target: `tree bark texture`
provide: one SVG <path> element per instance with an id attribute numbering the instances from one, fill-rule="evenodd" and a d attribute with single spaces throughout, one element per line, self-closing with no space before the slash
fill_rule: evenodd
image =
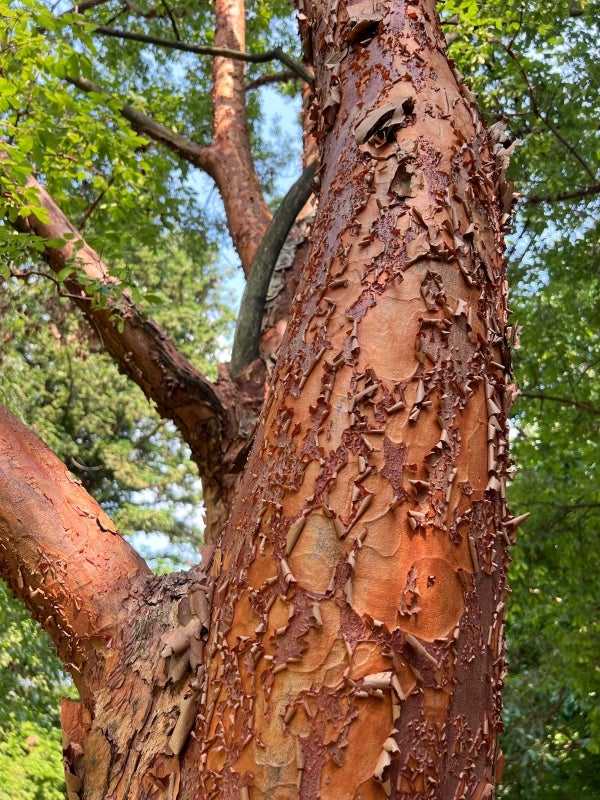
<path id="1" fill-rule="evenodd" d="M 2 576 L 26 603 L 34 616 L 54 640 L 59 655 L 83 695 L 86 691 L 83 676 L 89 666 L 115 635 L 115 620 L 119 615 L 129 579 L 140 574 L 151 574 L 145 562 L 119 535 L 113 523 L 54 454 L 6 409 L 0 405 L 0 560 Z"/>
<path id="2" fill-rule="evenodd" d="M 184 574 L 155 577 L 135 550 L 123 539 L 110 520 L 53 453 L 4 408 L 0 406 L 0 574 L 53 639 L 59 655 L 79 690 L 81 702 L 64 699 L 61 711 L 66 782 L 69 800 L 120 800 L 178 797 L 180 754 L 188 738 L 198 704 L 204 645 L 208 630 L 212 582 L 199 567 Z"/>
<path id="3" fill-rule="evenodd" d="M 433 0 L 343 4 L 318 0 L 298 8 L 305 52 L 316 54 L 312 132 L 321 150 L 319 207 L 278 362 L 229 522 L 204 572 L 155 579 L 49 456 L 2 414 L 0 553 L 2 574 L 51 633 L 79 682 L 83 704 L 65 703 L 63 713 L 70 800 L 213 800 L 220 799 L 477 800 L 492 797 L 499 759 L 507 552 L 517 522 L 506 510 L 507 414 L 516 390 L 511 386 L 502 239 L 503 147 L 480 122 L 472 95 L 448 62 Z M 121 312 L 125 335 L 105 312 L 103 337 L 136 381 L 159 382 L 171 417 L 197 441 L 201 460 L 232 465 L 244 427 L 243 409 L 256 408 L 264 376 L 250 370 L 235 386 L 224 372 L 218 389 L 194 374 L 187 382 L 198 386 L 197 401 L 164 379 L 166 350 L 127 304 Z M 242 80 L 224 71 L 221 84 L 221 133 L 226 130 L 226 87 Z M 228 471 L 218 490 L 232 496 L 234 479 Z M 108 280 L 90 252 L 89 270 Z M 106 539 L 124 561 L 114 566 Z M 176 357 L 166 375 L 182 374 Z M 68 253 L 54 252 L 59 270 Z M 69 555 L 58 552 L 62 535 Z M 223 0 L 224 15 L 236 9 Z"/>
<path id="4" fill-rule="evenodd" d="M 213 140 L 206 169 L 219 187 L 224 204 L 229 228 L 245 274 L 249 272 L 254 256 L 271 219 L 271 215 L 264 199 L 252 157 L 247 117 L 244 78 L 245 62 L 218 57 L 213 60 Z M 216 21 L 215 46 L 241 51 L 245 50 L 245 9 L 243 0 L 215 0 Z"/>
<path id="5" fill-rule="evenodd" d="M 356 798 L 490 798 L 496 778 L 504 659 L 503 619 L 508 545 L 515 522 L 506 510 L 505 488 L 508 466 L 506 416 L 513 397 L 504 332 L 507 316 L 495 146 L 479 119 L 472 95 L 447 61 L 433 2 L 341 5 L 317 2 L 299 8 L 304 40 L 318 57 L 315 70 L 318 110 L 313 120 L 322 151 L 321 194 L 307 264 L 296 296 L 279 363 L 237 503 L 213 565 L 219 575 L 208 651 L 206 696 L 189 750 L 192 767 L 181 777 L 185 797 Z"/>

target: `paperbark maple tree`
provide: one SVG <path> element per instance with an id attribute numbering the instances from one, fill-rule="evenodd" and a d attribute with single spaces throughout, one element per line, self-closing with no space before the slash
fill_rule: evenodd
<path id="1" fill-rule="evenodd" d="M 503 178 L 505 147 L 500 134 L 483 127 L 471 93 L 445 56 L 444 39 L 432 0 L 386 4 L 311 2 L 298 6 L 304 50 L 315 69 L 311 127 L 320 149 L 318 210 L 290 312 L 284 298 L 269 320 L 288 323 L 271 381 L 260 358 L 211 384 L 191 366 L 124 293 L 104 307 L 94 306 L 78 271 L 65 280 L 68 291 L 100 332 L 108 351 L 188 441 L 203 479 L 211 547 L 203 553 L 202 569 L 156 578 L 62 465 L 6 411 L 0 418 L 0 562 L 3 576 L 52 637 L 81 694 L 81 703 L 65 702 L 62 712 L 70 798 L 426 798 L 491 798 L 499 764 L 507 549 L 519 520 L 509 516 L 505 499 L 508 460 L 506 420 L 516 389 L 511 385 L 502 230 L 513 195 Z M 242 61 L 215 58 L 213 144 L 193 156 L 220 186 L 233 239 L 248 274 L 270 218 L 253 168 L 246 126 Z M 216 3 L 217 46 L 244 50 L 243 4 L 232 0 Z M 50 220 L 43 224 L 34 216 L 18 221 L 18 228 L 52 238 L 74 230 L 49 195 L 31 179 Z M 79 269 L 110 286 L 109 270 L 86 245 L 77 254 Z M 44 253 L 52 270 L 64 271 L 73 243 Z M 282 325 L 266 329 L 262 352 L 271 352 Z M 238 475 L 251 436 L 254 441 L 243 474 Z M 182 153 L 166 131 L 160 141 Z"/>

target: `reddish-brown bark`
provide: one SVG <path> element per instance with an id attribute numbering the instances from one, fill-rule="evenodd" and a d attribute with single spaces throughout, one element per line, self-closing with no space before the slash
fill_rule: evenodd
<path id="1" fill-rule="evenodd" d="M 151 574 L 146 564 L 122 538 L 106 514 L 53 454 L 5 408 L 0 405 L 0 544 L 2 576 L 24 600 L 34 616 L 54 640 L 59 655 L 74 678 L 81 692 L 87 691 L 84 675 L 120 634 L 122 604 L 127 595 L 130 580 L 140 574 Z"/>
<path id="2" fill-rule="evenodd" d="M 506 303 L 494 144 L 478 119 L 470 94 L 445 60 L 443 38 L 431 3 L 341 7 L 317 3 L 305 8 L 305 35 L 320 58 L 314 69 L 320 114 L 314 121 L 322 146 L 322 187 L 311 252 L 298 290 L 278 370 L 232 518 L 217 554 L 224 561 L 208 652 L 208 707 L 201 710 L 189 757 L 204 768 L 201 776 L 184 774 L 185 794 L 202 797 L 391 797 L 480 798 L 489 796 L 495 780 L 503 671 L 503 616 L 508 540 L 514 525 L 505 508 L 504 489 L 507 467 L 506 414 L 512 398 L 504 338 Z"/>
<path id="3" fill-rule="evenodd" d="M 271 218 L 255 169 L 251 152 L 247 117 L 244 78 L 245 66 L 243 62 L 219 57 L 214 59 L 213 74 L 213 138 L 207 170 L 218 186 L 224 203 L 229 229 L 245 273 L 248 273 L 254 256 Z M 215 0 L 216 21 L 215 46 L 241 51 L 245 50 L 245 9 L 243 0 Z"/>
<path id="4" fill-rule="evenodd" d="M 115 588 L 113 616 L 97 641 L 78 633 L 83 649 L 71 650 L 74 610 L 53 566 L 43 592 L 52 613 L 45 621 L 63 652 L 82 673 L 83 706 L 64 708 L 72 798 L 290 798 L 449 799 L 490 797 L 496 777 L 504 658 L 503 618 L 508 544 L 518 521 L 509 516 L 504 502 L 508 462 L 506 421 L 513 394 L 505 332 L 507 317 L 499 195 L 504 194 L 493 138 L 480 122 L 471 95 L 447 61 L 433 1 L 341 5 L 323 0 L 300 8 L 305 51 L 316 53 L 314 130 L 321 149 L 321 194 L 309 252 L 295 291 L 292 311 L 256 438 L 227 527 L 211 560 L 211 573 L 153 579 L 126 554 Z M 42 534 L 49 494 L 72 504 L 72 489 L 55 465 L 36 494 L 48 455 L 23 437 L 29 465 L 27 476 L 13 455 L 21 434 L 8 417 L 0 417 L 0 432 L 9 437 L 2 469 L 10 494 L 0 498 L 0 509 L 13 502 L 23 477 L 30 486 L 32 511 L 25 520 L 7 515 L 0 528 L 3 573 L 14 590 L 36 607 L 35 546 L 59 558 Z M 244 375 L 252 402 L 238 403 L 241 389 L 224 374 L 219 392 L 201 379 L 197 407 L 188 388 L 169 412 L 189 435 L 195 419 L 213 444 L 211 425 L 222 418 L 218 458 L 235 461 L 245 409 L 255 410 L 265 376 L 255 362 Z M 164 366 L 138 361 L 138 324 L 127 302 L 121 314 L 126 325 L 113 354 L 126 365 L 128 352 L 136 353 L 130 374 L 150 383 L 165 377 Z M 72 587 L 79 606 L 90 610 L 88 629 L 104 614 L 104 594 L 96 579 Z M 226 90 L 240 79 L 224 70 L 219 99 L 226 120 Z M 83 515 L 85 547 L 97 525 L 95 512 Z M 144 328 L 145 342 L 163 365 L 164 353 Z M 231 499 L 234 478 L 229 474 L 215 486 Z M 224 1 L 219 7 L 230 23 L 238 12 Z M 80 555 L 69 556 L 69 575 L 76 575 Z M 75 523 L 57 517 L 58 536 Z"/>
<path id="5" fill-rule="evenodd" d="M 201 678 L 204 642 L 208 628 L 212 585 L 200 569 L 156 579 L 143 560 L 121 536 L 107 516 L 55 456 L 8 411 L 0 405 L 0 574 L 53 639 L 58 653 L 80 691 L 81 703 L 65 699 L 62 709 L 67 786 L 70 800 L 124 800 L 128 798 L 172 797 L 179 780 L 179 754 L 186 741 L 199 699 L 198 683 L 190 687 L 190 681 Z"/>
<path id="6" fill-rule="evenodd" d="M 98 254 L 88 246 L 45 189 L 31 177 L 27 184 L 37 189 L 40 203 L 48 214 L 49 222 L 43 223 L 33 215 L 18 222 L 20 230 L 55 239 L 70 234 L 72 239 L 60 248 L 47 248 L 43 257 L 54 272 L 58 273 L 72 261 L 74 269 L 73 275 L 64 281 L 65 288 L 99 334 L 105 347 L 124 373 L 137 383 L 162 416 L 172 420 L 189 446 L 202 478 L 206 511 L 206 541 L 214 541 L 220 533 L 227 517 L 239 469 L 233 465 L 254 429 L 264 394 L 264 370 L 259 362 L 254 364 L 233 382 L 224 369 L 219 383 L 212 384 L 181 354 L 160 329 L 131 299 L 128 291 L 121 289 Z M 119 291 L 103 305 L 96 303 L 87 288 L 86 280 L 98 281 Z M 85 280 L 76 273 L 76 269 L 85 274 Z"/>

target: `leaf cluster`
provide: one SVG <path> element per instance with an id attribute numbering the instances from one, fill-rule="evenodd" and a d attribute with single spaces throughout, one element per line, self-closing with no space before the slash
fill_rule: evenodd
<path id="1" fill-rule="evenodd" d="M 61 735 L 58 711 L 61 696 L 71 692 L 70 683 L 61 671 L 59 661 L 51 650 L 48 638 L 35 623 L 23 605 L 12 597 L 4 585 L 0 584 L 0 709 L 0 800 L 62 800 L 65 795 L 62 761 L 60 747 Z"/>

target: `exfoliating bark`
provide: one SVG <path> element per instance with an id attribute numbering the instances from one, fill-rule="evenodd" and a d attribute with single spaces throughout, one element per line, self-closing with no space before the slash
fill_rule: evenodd
<path id="1" fill-rule="evenodd" d="M 21 598 L 53 640 L 61 660 L 77 686 L 81 700 L 64 699 L 61 711 L 66 782 L 69 800 L 155 800 L 177 796 L 181 752 L 185 746 L 200 698 L 204 643 L 208 632 L 213 583 L 199 567 L 182 574 L 154 577 L 144 561 L 122 537 L 110 519 L 57 458 L 33 433 L 0 405 L 0 574 L 15 594 Z M 210 562 L 210 548 L 203 548 L 204 565 Z"/>
<path id="2" fill-rule="evenodd" d="M 506 333 L 507 323 L 498 156 L 503 147 L 480 122 L 471 93 L 446 59 L 433 2 L 383 4 L 363 2 L 351 6 L 317 3 L 299 7 L 305 50 L 316 54 L 314 131 L 321 145 L 321 192 L 310 252 L 297 292 L 278 366 L 232 518 L 214 560 L 218 600 L 207 648 L 207 705 L 201 709 L 188 757 L 202 768 L 181 775 L 185 797 L 355 798 L 478 798 L 489 797 L 496 778 L 504 659 L 503 623 L 507 549 L 516 521 L 509 517 L 504 500 L 508 461 L 506 419 L 513 397 Z"/>
<path id="3" fill-rule="evenodd" d="M 261 362 L 254 362 L 233 381 L 226 368 L 222 368 L 219 381 L 213 384 L 183 356 L 154 321 L 131 298 L 130 293 L 112 276 L 99 254 L 90 247 L 48 193 L 34 178 L 30 177 L 27 185 L 36 189 L 40 205 L 46 210 L 47 222 L 42 222 L 34 215 L 16 220 L 16 226 L 20 231 L 55 240 L 70 237 L 62 246 L 46 248 L 42 256 L 53 272 L 59 274 L 72 264 L 73 272 L 62 280 L 68 295 L 100 335 L 104 346 L 122 372 L 130 377 L 156 406 L 159 415 L 173 421 L 190 450 L 202 479 L 204 504 L 206 512 L 205 541 L 212 542 L 220 535 L 228 515 L 240 471 L 235 463 L 254 430 L 264 394 L 265 370 Z M 115 292 L 99 304 L 88 285 L 97 283 Z"/>
<path id="4" fill-rule="evenodd" d="M 316 101 L 310 115 L 321 158 L 319 207 L 275 372 L 228 525 L 204 572 L 155 579 L 126 554 L 111 597 L 96 589 L 101 554 L 92 542 L 92 581 L 79 585 L 76 571 L 87 550 L 67 556 L 67 572 L 74 591 L 54 579 L 41 587 L 54 619 L 44 619 L 44 603 L 32 597 L 30 605 L 71 659 L 70 630 L 77 631 L 70 593 L 95 612 L 112 609 L 111 620 L 97 624 L 99 636 L 77 634 L 82 705 L 64 704 L 63 715 L 70 798 L 136 800 L 321 799 L 476 800 L 491 797 L 500 761 L 497 738 L 501 725 L 507 549 L 519 519 L 509 517 L 504 494 L 508 474 L 507 415 L 516 390 L 511 384 L 502 231 L 511 190 L 503 183 L 504 144 L 479 121 L 472 96 L 447 59 L 433 1 L 387 3 L 368 0 L 350 6 L 316 1 L 298 9 L 305 53 L 314 55 Z M 25 597 L 37 588 L 34 555 L 50 491 L 82 515 L 84 544 L 95 529 L 118 536 L 98 514 L 72 498 L 68 478 L 54 476 L 40 495 L 35 467 L 46 459 L 29 443 L 32 472 L 25 479 L 39 512 L 24 522 L 16 514 L 0 526 L 5 575 L 16 593 Z M 244 427 L 243 409 L 257 406 L 264 376 L 254 361 L 243 376 L 253 403 L 238 405 L 230 378 L 223 372 L 217 410 L 212 407 L 212 388 L 202 383 L 198 408 L 177 404 L 176 414 L 226 414 L 218 458 L 234 461 L 230 444 Z M 19 488 L 19 468 L 10 446 L 3 464 L 8 487 Z M 49 548 L 73 523 L 59 516 L 48 545 L 54 577 L 61 560 Z M 15 532 L 33 545 L 23 574 Z M 0 434 L 13 424 L 0 417 Z"/>

